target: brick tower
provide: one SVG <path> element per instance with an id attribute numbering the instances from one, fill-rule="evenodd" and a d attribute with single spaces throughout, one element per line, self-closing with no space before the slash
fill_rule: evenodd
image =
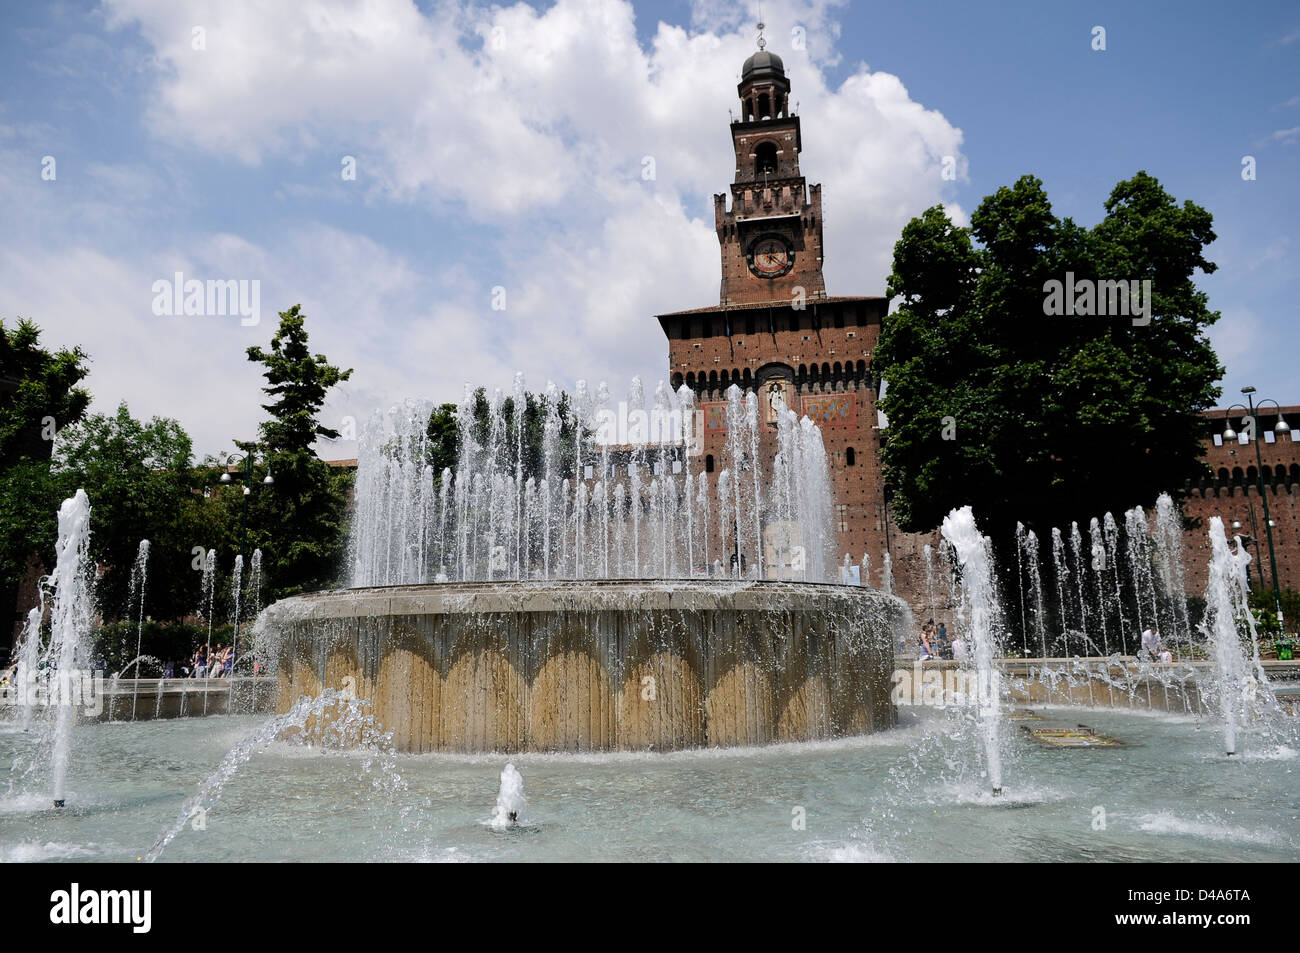
<path id="1" fill-rule="evenodd" d="M 838 559 L 848 552 L 855 564 L 869 551 L 878 584 L 887 535 L 878 454 L 880 437 L 875 406 L 877 394 L 870 361 L 887 303 L 883 297 L 827 297 L 824 281 L 821 188 L 807 183 L 800 170 L 801 124 L 789 107 L 790 84 L 781 58 L 765 50 L 760 36 L 759 49 L 744 62 L 737 91 L 741 102 L 740 118 L 729 126 L 736 157 L 731 193 L 714 195 L 716 230 L 720 243 L 722 272 L 719 305 L 657 316 L 669 343 L 670 376 L 674 388 L 689 385 L 704 416 L 704 471 L 716 482 L 726 442 L 726 391 L 733 383 L 746 392 L 758 392 L 768 426 L 763 452 L 774 450 L 776 424 L 768 407 L 775 396 L 819 424 L 831 463 Z"/>
<path id="2" fill-rule="evenodd" d="M 746 59 L 738 87 L 742 117 L 730 125 L 735 157 L 735 179 L 731 186 L 731 210 L 725 194 L 715 195 L 715 221 L 721 247 L 722 269 L 720 304 L 729 305 L 784 299 L 791 302 L 801 293 L 807 301 L 826 298 L 822 268 L 822 231 L 820 186 L 808 187 L 800 171 L 801 129 L 799 116 L 789 114 L 789 86 L 780 57 L 763 49 Z"/>

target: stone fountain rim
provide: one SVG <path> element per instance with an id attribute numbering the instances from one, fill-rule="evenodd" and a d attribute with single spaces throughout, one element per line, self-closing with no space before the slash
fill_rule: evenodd
<path id="1" fill-rule="evenodd" d="M 708 610 L 814 610 L 827 608 L 827 603 L 902 604 L 900 600 L 877 589 L 855 585 L 778 580 L 657 579 L 525 580 L 408 584 L 319 591 L 288 597 L 270 606 L 267 613 L 285 620 L 384 616 L 575 611 Z"/>

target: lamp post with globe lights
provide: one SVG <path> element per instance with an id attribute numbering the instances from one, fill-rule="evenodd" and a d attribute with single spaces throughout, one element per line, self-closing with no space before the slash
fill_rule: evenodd
<path id="1" fill-rule="evenodd" d="M 1262 458 L 1257 430 L 1257 415 L 1253 397 L 1256 389 L 1252 386 L 1242 388 L 1242 393 L 1247 396 L 1248 406 L 1234 404 L 1225 411 L 1225 429 L 1222 436 L 1225 445 L 1238 440 L 1238 433 L 1232 428 L 1232 412 L 1235 407 L 1248 411 L 1242 418 L 1243 431 L 1241 435 L 1254 444 L 1256 449 L 1258 487 L 1262 504 L 1269 553 L 1277 622 L 1280 628 L 1283 622 L 1283 614 L 1273 535 L 1273 521 L 1270 515 L 1267 495 L 1264 482 Z M 1279 437 L 1293 433 L 1282 414 L 1280 405 L 1276 400 L 1266 399 L 1260 404 L 1275 403 L 1278 416 L 1272 431 Z"/>

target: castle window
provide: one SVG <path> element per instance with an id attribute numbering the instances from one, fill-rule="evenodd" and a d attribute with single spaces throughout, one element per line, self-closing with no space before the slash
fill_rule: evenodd
<path id="1" fill-rule="evenodd" d="M 848 508 L 846 504 L 838 504 L 836 507 L 836 516 L 839 532 L 846 532 L 848 528 L 847 521 L 847 510 Z"/>
<path id="2" fill-rule="evenodd" d="M 845 450 L 845 464 L 849 467 L 855 466 L 856 457 L 854 448 L 850 447 Z"/>
<path id="3" fill-rule="evenodd" d="M 761 93 L 758 98 L 758 114 L 761 119 L 767 119 L 771 118 L 771 101 L 768 93 Z"/>
<path id="4" fill-rule="evenodd" d="M 775 175 L 777 171 L 777 153 L 776 146 L 768 141 L 757 146 L 755 162 L 755 177 L 766 175 Z"/>
<path id="5" fill-rule="evenodd" d="M 713 473 L 715 468 L 714 456 L 710 454 L 706 456 L 705 463 L 705 471 L 708 473 Z"/>

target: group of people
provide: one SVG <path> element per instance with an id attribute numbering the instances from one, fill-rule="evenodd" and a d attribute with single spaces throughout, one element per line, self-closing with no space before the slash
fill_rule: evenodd
<path id="1" fill-rule="evenodd" d="M 934 659 L 961 660 L 968 658 L 968 647 L 961 635 L 949 642 L 945 623 L 939 622 L 936 627 L 935 619 L 930 619 L 922 627 L 919 641 L 921 661 Z"/>
<path id="2" fill-rule="evenodd" d="M 218 643 L 215 649 L 210 649 L 206 646 L 200 645 L 194 655 L 186 678 L 216 678 L 229 676 L 233 665 L 233 649 Z"/>

